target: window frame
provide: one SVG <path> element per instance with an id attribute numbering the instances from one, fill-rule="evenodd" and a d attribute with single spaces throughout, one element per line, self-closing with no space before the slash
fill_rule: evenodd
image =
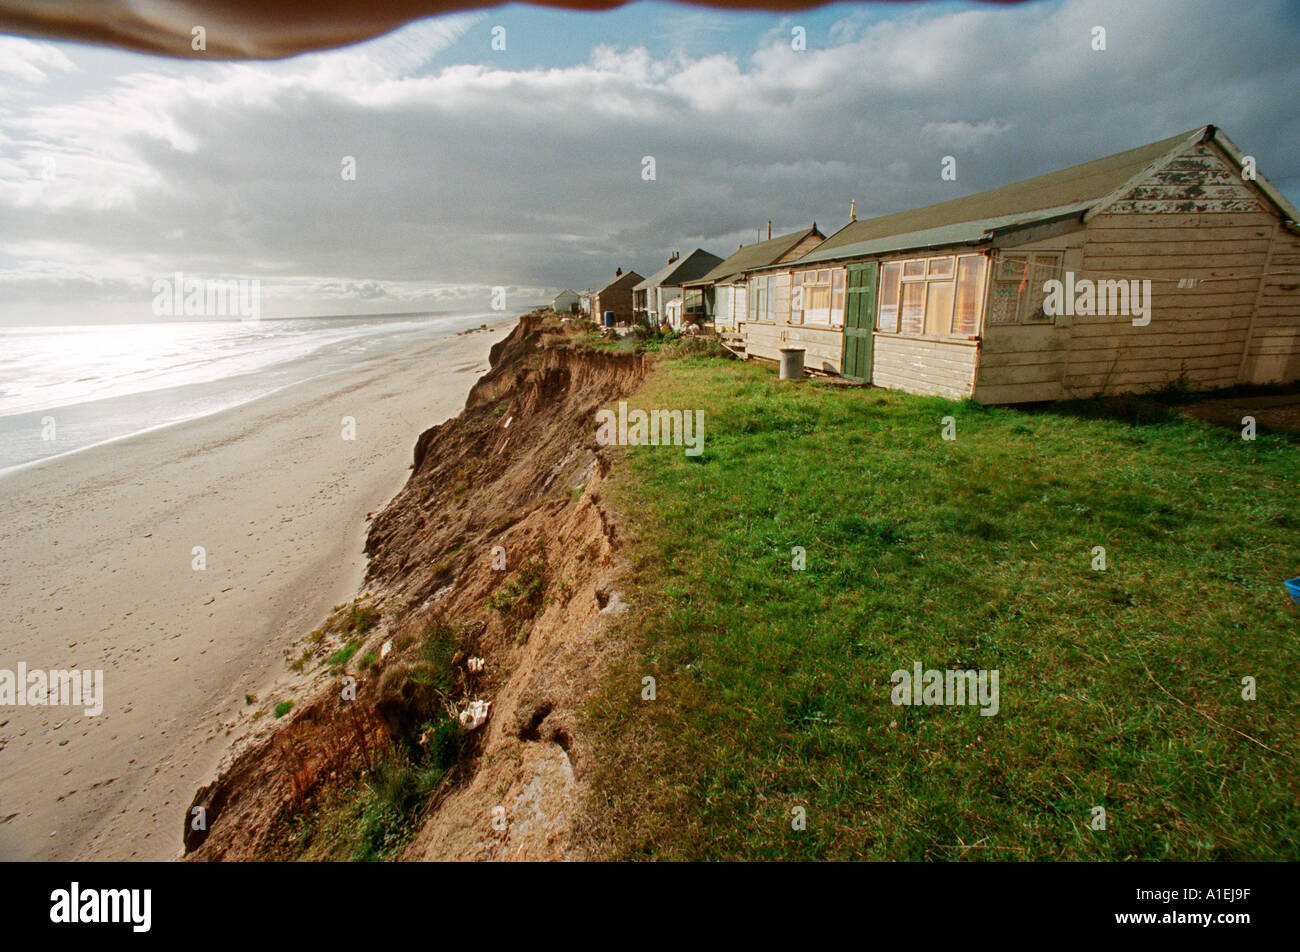
<path id="1" fill-rule="evenodd" d="M 1037 308 L 1030 310 L 1035 294 L 1030 285 L 1039 288 L 1038 295 L 1043 299 L 1047 295 L 1040 286 L 1048 280 L 1061 279 L 1063 272 L 1064 250 L 1042 250 L 1013 253 L 1000 253 L 991 262 L 986 283 L 986 322 L 1000 327 L 1015 326 L 1051 326 L 1056 324 L 1056 315 L 1035 316 L 1043 310 L 1041 299 Z M 1018 282 L 1025 285 L 1026 291 L 1022 294 L 1017 288 L 1015 309 L 1011 320 L 992 321 L 994 292 L 999 287 L 1010 288 Z M 1007 264 L 1014 261 L 1023 261 L 1028 272 L 1018 278 L 1014 275 L 1003 278 L 1003 271 Z M 1034 270 L 1044 263 L 1050 263 L 1050 272 L 1040 281 L 1034 278 Z"/>
<path id="2" fill-rule="evenodd" d="M 880 262 L 880 273 L 873 328 L 874 333 L 913 338 L 965 341 L 982 336 L 986 314 L 986 300 L 992 268 L 990 257 L 984 252 L 950 252 L 902 255 Z M 974 330 L 966 332 L 954 331 L 960 285 L 958 279 L 965 263 L 972 261 L 979 267 L 979 282 L 974 293 L 977 310 Z M 943 285 L 950 298 L 942 332 L 927 331 L 932 285 Z M 919 317 L 919 329 L 905 329 L 904 302 L 908 294 L 915 296 L 919 287 L 919 299 L 916 306 Z M 886 300 L 886 287 L 891 281 L 897 286 L 892 300 Z M 945 270 L 944 261 L 949 262 Z"/>
<path id="3" fill-rule="evenodd" d="M 775 309 L 776 273 L 750 276 L 747 289 L 747 310 L 750 323 L 775 324 Z M 763 306 L 761 314 L 759 307 L 760 300 Z"/>
<path id="4" fill-rule="evenodd" d="M 819 268 L 808 268 L 791 271 L 791 310 L 790 323 L 821 328 L 842 328 L 844 321 L 844 316 L 847 299 L 847 269 L 841 265 Z M 825 306 L 814 308 L 808 306 L 810 288 L 814 290 L 819 298 L 825 295 Z M 795 308 L 795 288 L 799 288 L 800 308 Z M 836 306 L 837 284 L 840 304 Z"/>

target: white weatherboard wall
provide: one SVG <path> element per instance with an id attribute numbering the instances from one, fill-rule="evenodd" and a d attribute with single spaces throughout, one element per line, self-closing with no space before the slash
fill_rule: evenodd
<path id="1" fill-rule="evenodd" d="M 1242 362 L 1240 381 L 1250 383 L 1266 383 L 1287 382 L 1300 379 L 1300 237 L 1282 229 L 1279 224 L 1274 232 L 1266 273 L 1260 288 L 1246 352 Z"/>
<path id="2" fill-rule="evenodd" d="M 1075 397 L 1156 389 L 1182 379 L 1195 389 L 1222 388 L 1238 383 L 1255 307 L 1277 227 L 1277 215 L 1215 145 L 1205 142 L 1190 148 L 1154 172 L 1089 224 L 1081 268 L 1084 277 L 1150 279 L 1152 283 L 1152 316 L 1150 326 L 1136 327 L 1128 315 L 1076 318 L 1072 325 L 1069 351 L 1062 383 L 1065 395 Z M 1180 288 L 1179 281 L 1194 285 Z"/>
<path id="3" fill-rule="evenodd" d="M 970 396 L 973 388 L 978 347 L 978 341 L 941 340 L 936 338 L 915 337 L 893 334 L 876 334 L 873 339 L 872 362 L 872 383 L 877 386 L 902 390 L 916 394 L 941 396 L 958 399 Z"/>
<path id="4" fill-rule="evenodd" d="M 1063 397 L 1062 383 L 1070 341 L 1072 317 L 1060 314 L 1051 322 L 997 324 L 989 322 L 990 300 L 995 293 L 994 281 L 990 280 L 987 287 L 973 398 L 986 403 L 1008 403 L 1059 400 Z M 1074 233 L 1036 242 L 1022 244 L 1006 250 L 1008 254 L 1061 253 L 1061 273 L 1068 271 L 1079 273 L 1086 234 L 1082 229 Z"/>
<path id="5" fill-rule="evenodd" d="M 1057 316 L 1051 325 L 986 325 L 974 397 L 982 402 L 1003 403 L 1078 398 L 1158 389 L 1180 380 L 1195 389 L 1217 389 L 1237 384 L 1293 381 L 1300 376 L 1300 238 L 1285 230 L 1275 209 L 1241 176 L 1235 164 L 1211 142 L 1189 147 L 1151 173 L 1088 222 L 1083 232 L 1010 250 L 1063 250 L 1062 271 L 1073 271 L 1077 280 L 1151 280 L 1151 324 L 1135 327 L 1132 314 Z"/>
<path id="6" fill-rule="evenodd" d="M 792 271 L 779 272 L 766 272 L 776 276 L 775 305 L 775 322 L 750 322 L 745 325 L 745 336 L 748 355 L 779 361 L 781 348 L 796 347 L 805 349 L 804 366 L 810 369 L 833 373 L 840 373 L 843 345 L 843 326 L 824 323 L 791 323 Z M 747 301 L 747 289 L 742 288 L 737 291 L 737 314 L 743 316 Z"/>
<path id="7" fill-rule="evenodd" d="M 783 334 L 788 328 L 790 308 L 791 276 L 789 272 L 775 274 L 774 314 L 775 322 L 753 321 L 746 324 L 745 333 L 747 354 L 776 361 L 780 359 L 779 349 L 783 346 Z"/>
<path id="8" fill-rule="evenodd" d="M 803 325 L 791 324 L 785 328 L 785 338 L 780 347 L 799 347 L 805 350 L 804 365 L 810 369 L 836 373 L 840 372 L 843 343 L 843 328 L 826 325 L 808 324 Z"/>

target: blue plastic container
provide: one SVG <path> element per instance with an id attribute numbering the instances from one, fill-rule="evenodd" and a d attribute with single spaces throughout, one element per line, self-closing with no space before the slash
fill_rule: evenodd
<path id="1" fill-rule="evenodd" d="M 609 310 L 604 312 L 603 321 L 605 327 L 613 327 L 615 324 L 615 311 Z"/>
<path id="2" fill-rule="evenodd" d="M 1300 603 L 1300 576 L 1292 579 L 1285 580 L 1284 584 L 1295 602 Z"/>

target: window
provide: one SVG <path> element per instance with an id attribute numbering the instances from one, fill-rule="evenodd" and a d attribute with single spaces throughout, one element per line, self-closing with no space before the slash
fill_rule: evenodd
<path id="1" fill-rule="evenodd" d="M 905 283 L 902 289 L 902 302 L 900 312 L 900 331 L 905 334 L 920 335 L 924 329 L 924 306 L 926 286 L 924 282 L 918 281 Z"/>
<path id="2" fill-rule="evenodd" d="M 946 255 L 889 262 L 881 267 L 876 328 L 885 332 L 938 337 L 953 335 L 969 336 L 978 333 L 982 299 L 985 259 L 982 255 Z"/>
<path id="3" fill-rule="evenodd" d="M 891 262 L 882 267 L 879 288 L 879 307 L 877 325 L 878 330 L 894 333 L 898 332 L 898 313 L 899 283 L 902 267 L 901 262 Z"/>
<path id="4" fill-rule="evenodd" d="M 841 269 L 821 269 L 794 272 L 792 276 L 791 323 L 819 323 L 839 326 L 843 323 L 845 296 L 845 271 Z"/>
<path id="5" fill-rule="evenodd" d="M 749 321 L 774 323 L 775 276 L 750 278 L 748 298 Z"/>
<path id="6" fill-rule="evenodd" d="M 1045 283 L 1050 279 L 1059 278 L 1061 261 L 1060 254 L 1049 253 L 1028 255 L 1006 255 L 999 258 L 995 267 L 989 305 L 989 323 L 1006 324 L 1022 322 L 1051 322 L 1053 318 L 1044 314 L 1043 306 L 1046 296 Z"/>
<path id="7" fill-rule="evenodd" d="M 830 306 L 830 284 L 804 284 L 804 309 L 812 311 L 828 311 Z"/>
<path id="8" fill-rule="evenodd" d="M 949 278 L 953 276 L 954 262 L 954 258 L 950 256 L 941 258 L 933 258 L 929 260 L 928 269 L 928 276 L 931 278 Z"/>
<path id="9" fill-rule="evenodd" d="M 954 292 L 954 283 L 950 280 L 927 282 L 925 329 L 927 335 L 937 336 L 949 334 L 953 310 Z"/>
<path id="10" fill-rule="evenodd" d="M 1034 255 L 1031 268 L 1029 291 L 1023 319 L 1027 321 L 1041 321 L 1052 323 L 1054 318 L 1045 314 L 1043 306 L 1047 295 L 1046 282 L 1059 277 L 1060 259 L 1053 255 Z"/>
<path id="11" fill-rule="evenodd" d="M 952 333 L 958 335 L 974 335 L 978 333 L 978 326 L 984 259 L 980 256 L 963 256 L 958 263 Z"/>

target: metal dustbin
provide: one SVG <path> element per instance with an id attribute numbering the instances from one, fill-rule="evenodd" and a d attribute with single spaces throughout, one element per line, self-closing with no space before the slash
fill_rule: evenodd
<path id="1" fill-rule="evenodd" d="M 801 379 L 803 375 L 805 348 L 780 348 L 780 364 L 779 379 L 785 380 L 792 379 Z"/>
<path id="2" fill-rule="evenodd" d="M 611 310 L 604 311 L 603 320 L 604 326 L 608 328 L 615 326 L 615 312 Z"/>

